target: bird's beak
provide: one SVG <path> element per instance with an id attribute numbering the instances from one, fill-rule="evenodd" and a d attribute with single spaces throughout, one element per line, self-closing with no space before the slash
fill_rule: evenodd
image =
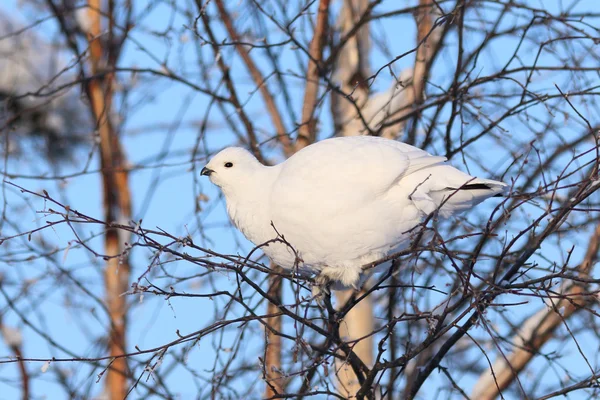
<path id="1" fill-rule="evenodd" d="M 206 167 L 204 167 L 201 171 L 201 175 L 210 176 L 214 171 Z"/>

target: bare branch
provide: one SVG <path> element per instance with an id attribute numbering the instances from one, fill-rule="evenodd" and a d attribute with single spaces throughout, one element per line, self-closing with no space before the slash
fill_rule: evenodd
<path id="1" fill-rule="evenodd" d="M 114 79 L 114 75 L 109 74 L 102 78 L 89 80 L 87 90 L 92 110 L 100 136 L 100 154 L 103 183 L 104 216 L 106 221 L 128 221 L 131 217 L 131 198 L 128 173 L 121 169 L 125 162 L 121 145 L 110 118 Z M 111 323 L 109 343 L 109 352 L 114 359 L 106 376 L 106 389 L 112 399 L 124 399 L 129 391 L 127 379 L 128 370 L 127 359 L 120 356 L 126 352 L 127 306 L 126 298 L 121 295 L 127 291 L 129 285 L 130 269 L 127 255 L 124 251 L 127 236 L 124 232 L 114 229 L 108 229 L 105 238 L 105 253 L 109 257 L 104 272 L 107 304 Z M 88 38 L 90 49 L 91 70 L 94 75 L 103 70 L 111 57 L 110 50 L 105 49 L 100 39 L 103 31 L 101 10 L 102 2 L 98 0 L 89 0 L 88 17 L 91 23 Z M 113 18 L 112 13 L 108 17 L 111 22 Z M 116 58 L 110 61 L 115 66 Z"/>
<path id="2" fill-rule="evenodd" d="M 309 49 L 309 59 L 307 68 L 305 92 L 302 107 L 302 119 L 296 143 L 296 148 L 298 150 L 314 142 L 316 138 L 316 122 L 313 117 L 317 105 L 320 77 L 322 73 L 321 68 L 321 64 L 323 57 L 323 49 L 326 42 L 328 24 L 330 0 L 319 0 L 319 4 L 314 33 Z"/>
<path id="3" fill-rule="evenodd" d="M 479 399 L 494 399 L 515 380 L 519 378 L 520 373 L 548 341 L 553 338 L 556 330 L 565 324 L 568 319 L 576 312 L 584 309 L 591 302 L 588 294 L 588 285 L 582 283 L 571 282 L 557 295 L 558 301 L 551 297 L 546 300 L 548 304 L 546 308 L 540 310 L 525 321 L 517 334 L 511 341 L 516 350 L 507 355 L 503 355 L 492 365 L 491 370 L 481 375 L 473 390 L 473 397 Z M 600 248 L 600 225 L 597 225 L 590 238 L 587 250 L 583 261 L 576 269 L 582 279 L 587 279 L 590 275 L 593 265 L 598 259 L 598 252 Z"/>
<path id="4" fill-rule="evenodd" d="M 240 38 L 226 9 L 222 0 L 214 0 L 219 12 L 220 17 L 228 32 L 231 39 L 235 44 L 236 49 L 242 58 L 252 78 L 262 95 L 269 114 L 277 132 L 277 139 L 281 144 L 286 158 L 293 154 L 294 149 L 280 112 L 272 95 L 265 79 L 244 45 L 241 43 Z"/>

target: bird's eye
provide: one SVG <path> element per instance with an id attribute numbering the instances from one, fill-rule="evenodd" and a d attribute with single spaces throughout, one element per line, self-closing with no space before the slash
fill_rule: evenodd
<path id="1" fill-rule="evenodd" d="M 229 168 L 233 167 L 233 163 L 229 162 L 228 162 L 223 165 L 227 168 Z"/>

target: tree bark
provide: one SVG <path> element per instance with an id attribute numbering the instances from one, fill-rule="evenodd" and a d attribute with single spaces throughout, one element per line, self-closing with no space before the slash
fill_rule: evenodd
<path id="1" fill-rule="evenodd" d="M 126 350 L 127 303 L 123 294 L 128 290 L 130 273 L 128 258 L 125 252 L 126 232 L 109 227 L 112 222 L 127 223 L 131 217 L 131 198 L 124 156 L 119 139 L 110 120 L 113 74 L 102 74 L 106 58 L 106 51 L 100 39 L 102 29 L 101 0 L 89 0 L 88 17 L 91 23 L 89 33 L 91 71 L 94 78 L 88 81 L 87 90 L 100 139 L 100 157 L 102 176 L 104 218 L 108 226 L 105 233 L 105 253 L 106 257 L 105 280 L 105 293 L 110 322 L 110 331 L 108 345 L 110 355 L 114 358 L 106 374 L 105 391 L 112 400 L 123 400 L 128 394 L 127 371 L 127 360 L 123 355 Z"/>
<path id="2" fill-rule="evenodd" d="M 282 324 L 281 316 L 277 316 L 266 319 L 265 322 L 269 328 L 265 329 L 266 340 L 265 349 L 265 357 L 264 362 L 266 387 L 265 390 L 265 398 L 270 398 L 283 392 L 283 384 L 281 375 L 279 372 L 281 368 L 281 352 L 282 348 L 281 337 L 273 332 L 281 332 Z M 271 274 L 269 277 L 269 285 L 268 294 L 273 298 L 281 302 L 282 292 L 282 281 L 280 275 Z M 269 302 L 267 308 L 267 315 L 278 314 L 279 308 L 274 304 Z M 273 264 L 273 268 L 277 268 Z"/>
<path id="3" fill-rule="evenodd" d="M 362 361 L 366 365 L 370 367 L 373 363 L 373 341 L 372 336 L 368 336 L 374 331 L 373 314 L 373 308 L 371 296 L 367 296 L 350 310 L 344 319 L 340 324 L 340 337 L 347 342 L 357 341 L 356 344 L 351 343 L 351 347 L 353 351 Z M 338 390 L 341 395 L 348 397 L 354 397 L 359 390 L 361 386 L 350 364 L 336 359 L 336 365 L 338 381 Z M 342 291 L 336 291 L 336 297 L 339 305 L 343 306 L 350 298 L 354 294 L 355 290 L 346 290 Z M 357 295 L 359 296 L 365 293 L 361 291 Z"/>
<path id="4" fill-rule="evenodd" d="M 305 94 L 302 109 L 302 119 L 296 144 L 296 151 L 312 143 L 316 140 L 316 122 L 313 117 L 314 112 L 317 105 L 320 75 L 319 72 L 323 54 L 323 49 L 327 34 L 330 0 L 320 0 L 319 5 L 316 24 L 313 38 L 311 42 L 309 52 L 310 58 L 307 69 Z"/>

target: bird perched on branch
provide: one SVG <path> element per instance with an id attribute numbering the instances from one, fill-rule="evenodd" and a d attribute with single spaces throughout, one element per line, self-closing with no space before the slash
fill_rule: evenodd
<path id="1" fill-rule="evenodd" d="M 317 282 L 323 283 L 333 281 L 335 289 L 359 286 L 365 277 L 364 266 L 403 249 L 410 243 L 411 231 L 431 213 L 436 212 L 443 217 L 469 209 L 487 198 L 503 193 L 508 186 L 502 182 L 472 177 L 445 163 L 446 157 L 433 156 L 415 147 L 392 140 L 369 136 L 334 138 L 318 142 L 302 149 L 285 161 L 275 166 L 264 166 L 246 149 L 235 147 L 226 148 L 214 156 L 201 172 L 222 190 L 226 200 L 229 217 L 246 238 L 261 248 L 273 262 L 287 269 L 297 268 L 317 274 Z"/>

